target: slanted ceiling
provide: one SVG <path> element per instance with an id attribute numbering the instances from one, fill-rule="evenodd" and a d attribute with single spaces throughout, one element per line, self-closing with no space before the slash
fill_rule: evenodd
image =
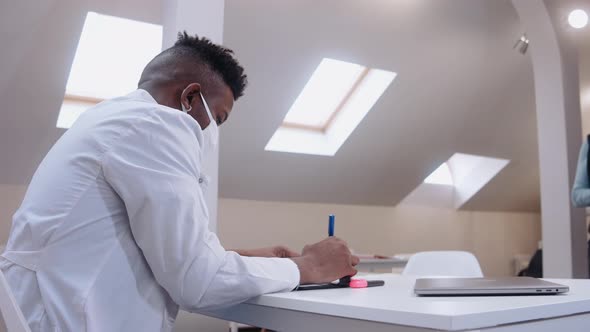
<path id="1" fill-rule="evenodd" d="M 512 46 L 523 31 L 510 1 L 465 0 L 433 1 L 284 1 L 258 0 L 250 1 L 228 0 L 226 4 L 224 42 L 235 51 L 249 73 L 250 85 L 244 98 L 238 101 L 231 120 L 222 128 L 220 194 L 225 197 L 252 199 L 382 205 L 395 205 L 413 190 L 438 166 L 456 152 L 510 159 L 511 163 L 478 194 L 465 205 L 465 209 L 535 211 L 539 208 L 539 186 L 532 68 L 530 58 L 513 51 Z M 397 72 L 397 78 L 333 158 L 263 151 L 264 147 L 323 56 Z"/>

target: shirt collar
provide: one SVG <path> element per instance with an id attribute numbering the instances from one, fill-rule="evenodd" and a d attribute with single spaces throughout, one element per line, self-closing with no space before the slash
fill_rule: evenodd
<path id="1" fill-rule="evenodd" d="M 141 101 L 156 104 L 164 108 L 169 109 L 173 109 L 167 106 L 159 104 L 157 102 L 151 95 L 150 93 L 145 90 L 141 89 L 137 89 L 124 97 L 132 100 Z M 183 115 L 180 117 L 186 117 L 186 119 L 190 119 L 189 123 L 194 130 L 196 136 L 199 143 L 200 148 L 199 150 L 202 154 L 203 136 L 203 132 L 199 125 L 197 121 L 193 119 L 190 115 L 180 112 L 178 113 Z M 177 108 L 172 110 L 178 111 Z"/>
<path id="2" fill-rule="evenodd" d="M 156 100 L 152 97 L 150 93 L 145 90 L 141 89 L 137 89 L 127 95 L 128 98 L 136 100 L 139 100 L 151 103 L 158 104 Z"/>

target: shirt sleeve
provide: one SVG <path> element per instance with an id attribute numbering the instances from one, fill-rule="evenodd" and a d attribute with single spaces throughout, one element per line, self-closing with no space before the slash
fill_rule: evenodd
<path id="1" fill-rule="evenodd" d="M 572 191 L 572 201 L 574 206 L 579 207 L 585 207 L 590 206 L 590 190 L 588 174 L 587 168 L 588 148 L 588 144 L 586 140 L 585 140 L 580 150 L 575 179 Z"/>
<path id="2" fill-rule="evenodd" d="M 258 258 L 242 257 L 234 252 L 226 251 L 220 244 L 217 236 L 208 230 L 208 212 L 198 180 L 200 175 L 199 142 L 200 132 L 179 111 L 177 115 L 173 114 L 151 115 L 139 120 L 129 128 L 129 132 L 103 155 L 103 172 L 106 180 L 122 199 L 126 208 L 132 233 L 157 281 L 184 310 L 192 311 L 214 309 L 236 304 L 252 297 L 271 292 L 290 291 L 299 284 L 299 270 L 292 260 L 284 258 Z"/>

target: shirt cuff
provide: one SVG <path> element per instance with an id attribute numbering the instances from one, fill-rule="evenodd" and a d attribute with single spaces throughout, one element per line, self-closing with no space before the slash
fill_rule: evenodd
<path id="1" fill-rule="evenodd" d="M 287 258 L 288 259 L 283 259 L 288 262 L 287 263 L 288 271 L 288 275 L 291 277 L 289 278 L 290 284 L 290 288 L 285 291 L 290 291 L 295 290 L 299 287 L 300 283 L 300 278 L 301 274 L 299 269 L 296 263 L 292 260 Z"/>

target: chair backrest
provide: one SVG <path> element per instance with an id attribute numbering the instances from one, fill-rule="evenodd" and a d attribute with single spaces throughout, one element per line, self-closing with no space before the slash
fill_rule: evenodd
<path id="1" fill-rule="evenodd" d="M 2 315 L 7 332 L 31 332 L 29 327 L 21 311 L 1 270 L 0 271 L 0 312 Z"/>
<path id="2" fill-rule="evenodd" d="M 472 254 L 464 251 L 431 251 L 429 252 L 420 252 L 411 256 L 402 273 L 402 275 L 421 277 L 484 277 L 476 257 Z"/>

